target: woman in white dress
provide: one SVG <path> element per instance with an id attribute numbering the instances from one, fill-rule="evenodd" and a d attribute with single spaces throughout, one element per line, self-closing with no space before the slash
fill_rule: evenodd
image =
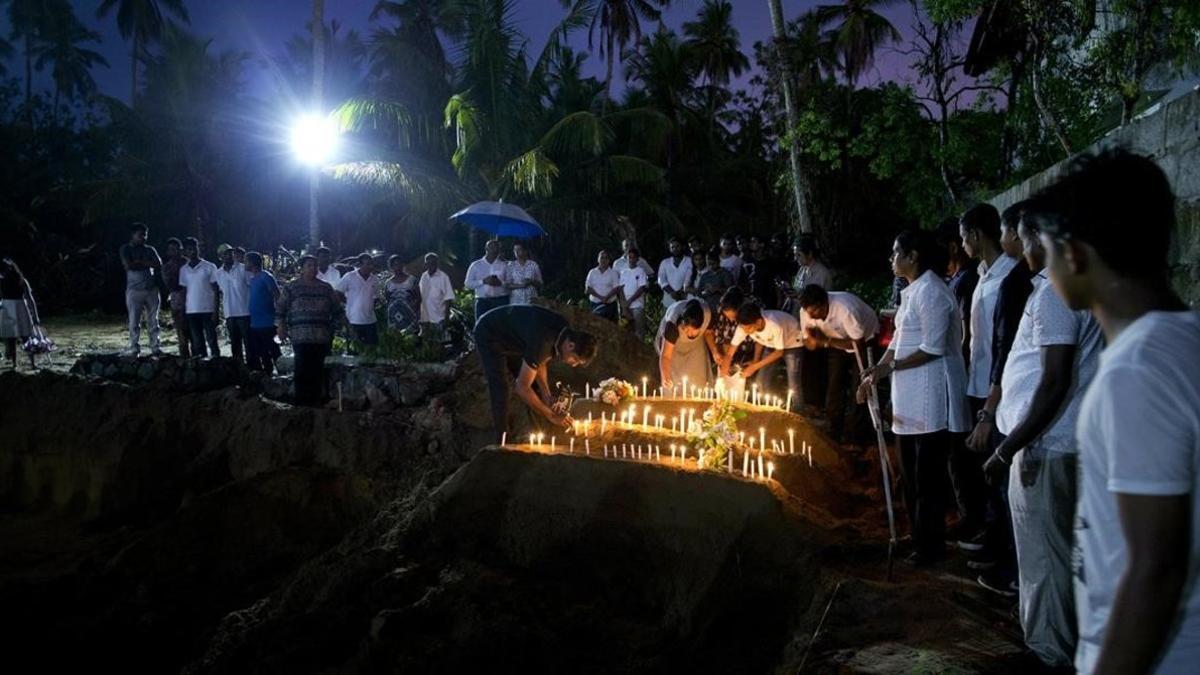
<path id="1" fill-rule="evenodd" d="M 508 281 L 507 286 L 511 291 L 509 304 L 516 305 L 525 305 L 532 304 L 532 299 L 536 297 L 543 283 L 540 268 L 536 262 L 530 259 L 524 244 L 516 243 L 513 247 L 514 260 L 508 263 Z"/>
<path id="2" fill-rule="evenodd" d="M 14 371 L 17 367 L 17 351 L 18 343 L 23 343 L 35 334 L 36 327 L 40 322 L 30 285 L 14 261 L 7 258 L 0 262 L 0 337 L 5 343 L 5 355 Z M 31 365 L 36 367 L 31 353 L 30 358 Z"/>
<path id="3" fill-rule="evenodd" d="M 711 308 L 703 300 L 691 299 L 676 302 L 666 309 L 655 338 L 655 347 L 659 354 L 660 380 L 665 391 L 669 391 L 676 385 L 681 385 L 686 381 L 688 387 L 705 388 L 713 383 L 712 356 L 718 352 L 713 331 L 714 319 Z"/>

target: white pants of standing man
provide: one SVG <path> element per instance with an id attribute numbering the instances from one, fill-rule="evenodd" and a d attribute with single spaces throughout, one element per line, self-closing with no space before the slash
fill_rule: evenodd
<path id="1" fill-rule="evenodd" d="M 1046 664 L 1052 666 L 1072 666 L 1078 635 L 1073 593 L 1072 560 L 1073 521 L 1075 516 L 1077 455 L 1052 450 L 1033 444 L 1015 455 L 1009 481 L 1009 495 L 1019 573 L 1020 619 L 1026 645 Z"/>
<path id="2" fill-rule="evenodd" d="M 149 333 L 150 349 L 157 352 L 160 348 L 160 331 L 158 314 L 161 300 L 157 289 L 147 290 L 126 289 L 126 299 L 128 312 L 130 340 L 129 347 L 130 351 L 136 352 L 140 351 L 141 318 L 145 312 Z"/>

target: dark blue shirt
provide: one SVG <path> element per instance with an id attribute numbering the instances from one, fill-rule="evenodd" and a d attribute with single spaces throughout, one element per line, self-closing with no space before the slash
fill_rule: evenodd
<path id="1" fill-rule="evenodd" d="M 250 327 L 255 328 L 269 328 L 275 326 L 275 297 L 278 293 L 278 287 L 274 278 L 269 272 L 262 270 L 253 276 L 249 283 L 250 289 L 249 303 L 250 319 Z"/>

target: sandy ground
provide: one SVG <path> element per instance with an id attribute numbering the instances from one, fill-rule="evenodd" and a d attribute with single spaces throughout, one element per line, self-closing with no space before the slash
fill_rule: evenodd
<path id="1" fill-rule="evenodd" d="M 38 356 L 38 367 L 60 372 L 68 371 L 81 354 L 87 353 L 120 351 L 128 347 L 128 332 L 124 317 L 94 313 L 90 314 L 44 317 L 43 330 L 56 343 L 56 350 L 49 355 Z M 178 343 L 168 314 L 162 313 L 160 338 L 162 349 L 168 353 L 177 353 Z M 143 328 L 142 343 L 143 354 L 148 352 L 148 336 Z M 30 368 L 27 359 L 19 362 L 19 370 L 26 371 Z"/>

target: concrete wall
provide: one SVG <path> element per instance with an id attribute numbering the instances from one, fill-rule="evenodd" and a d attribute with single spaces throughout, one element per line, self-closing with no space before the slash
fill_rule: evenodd
<path id="1" fill-rule="evenodd" d="M 1113 132 L 1086 150 L 1095 151 L 1120 146 L 1154 159 L 1165 172 L 1172 185 L 1177 201 L 1177 225 L 1169 260 L 1171 278 L 1182 297 L 1193 307 L 1200 307 L 1200 91 L 1193 91 L 1168 103 L 1155 112 Z M 1058 178 L 1070 160 L 1065 160 L 996 196 L 990 202 L 1001 210 L 1035 193 Z"/>

